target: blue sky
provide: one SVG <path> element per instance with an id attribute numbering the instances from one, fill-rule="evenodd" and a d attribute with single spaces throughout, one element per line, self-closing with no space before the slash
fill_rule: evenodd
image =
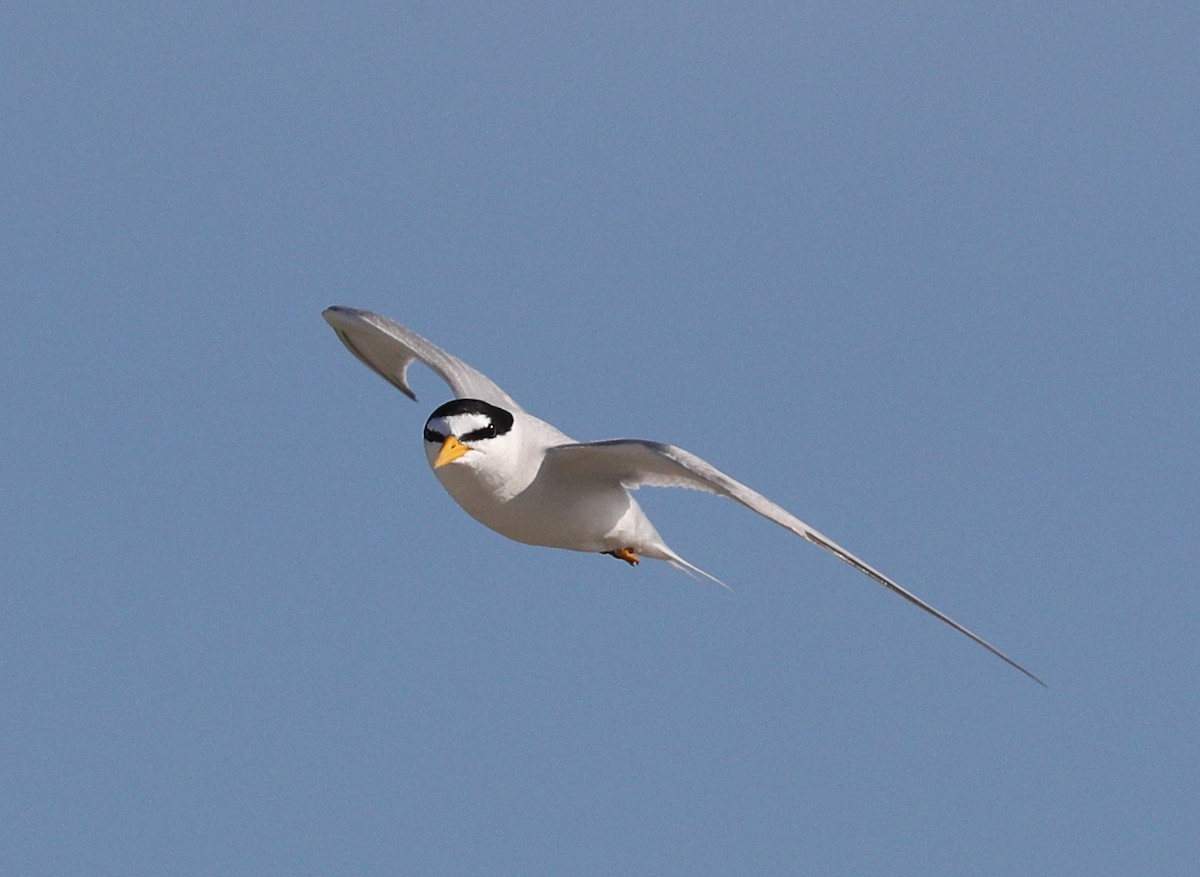
<path id="1" fill-rule="evenodd" d="M 0 869 L 9 874 L 1189 874 L 1197 861 L 1198 369 L 1200 18 L 1193 5 L 816 6 L 617 3 L 593 9 L 419 2 L 357 6 L 91 4 L 6 10 L 0 27 L 2 332 L 0 675 Z M 834 559 L 731 503 L 688 492 L 644 491 L 640 498 L 674 549 L 732 585 L 732 595 L 666 568 L 512 544 L 474 524 L 442 492 L 422 459 L 421 424 L 447 392 L 429 373 L 415 374 L 416 406 L 354 361 L 319 317 L 330 303 L 369 308 L 405 323 L 485 371 L 527 407 L 582 440 L 631 435 L 681 444 L 776 500 L 1044 676 L 1047 691 Z"/>

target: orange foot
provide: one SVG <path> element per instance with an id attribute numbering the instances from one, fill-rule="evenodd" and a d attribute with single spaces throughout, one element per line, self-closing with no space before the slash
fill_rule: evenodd
<path id="1" fill-rule="evenodd" d="M 605 554 L 623 560 L 634 567 L 640 563 L 640 558 L 635 555 L 634 550 L 632 546 L 628 546 L 617 550 L 602 552 Z"/>

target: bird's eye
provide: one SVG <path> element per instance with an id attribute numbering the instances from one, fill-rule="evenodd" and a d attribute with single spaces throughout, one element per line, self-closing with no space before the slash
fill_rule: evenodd
<path id="1" fill-rule="evenodd" d="M 490 423 L 485 426 L 480 427 L 465 434 L 461 437 L 463 441 L 477 441 L 496 437 L 497 433 L 497 429 L 494 424 Z"/>
<path id="2" fill-rule="evenodd" d="M 445 440 L 445 437 L 441 435 L 427 426 L 424 428 L 424 437 L 425 441 L 439 444 Z"/>

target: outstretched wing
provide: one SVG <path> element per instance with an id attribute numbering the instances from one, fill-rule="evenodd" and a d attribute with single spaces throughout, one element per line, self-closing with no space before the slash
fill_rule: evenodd
<path id="1" fill-rule="evenodd" d="M 414 360 L 420 360 L 447 382 L 456 398 L 475 398 L 502 407 L 511 412 L 523 410 L 510 396 L 483 374 L 416 333 L 387 318 L 370 312 L 342 306 L 326 308 L 322 315 L 348 349 L 361 361 L 410 398 L 417 399 L 407 383 L 407 369 Z"/>
<path id="2" fill-rule="evenodd" d="M 606 441 L 557 445 L 549 451 L 545 465 L 553 466 L 578 479 L 616 480 L 631 489 L 644 486 L 693 488 L 730 498 L 831 553 L 874 580 L 958 631 L 1043 686 L 1042 680 L 987 642 L 858 558 L 772 501 L 717 469 L 696 455 L 672 445 L 647 441 L 619 439 Z"/>

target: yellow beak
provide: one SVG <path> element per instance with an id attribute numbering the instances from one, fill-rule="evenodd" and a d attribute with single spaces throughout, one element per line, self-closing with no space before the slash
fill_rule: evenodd
<path id="1" fill-rule="evenodd" d="M 439 468 L 456 460 L 472 449 L 461 443 L 455 436 L 448 436 L 442 444 L 438 455 L 433 464 L 433 468 Z"/>

